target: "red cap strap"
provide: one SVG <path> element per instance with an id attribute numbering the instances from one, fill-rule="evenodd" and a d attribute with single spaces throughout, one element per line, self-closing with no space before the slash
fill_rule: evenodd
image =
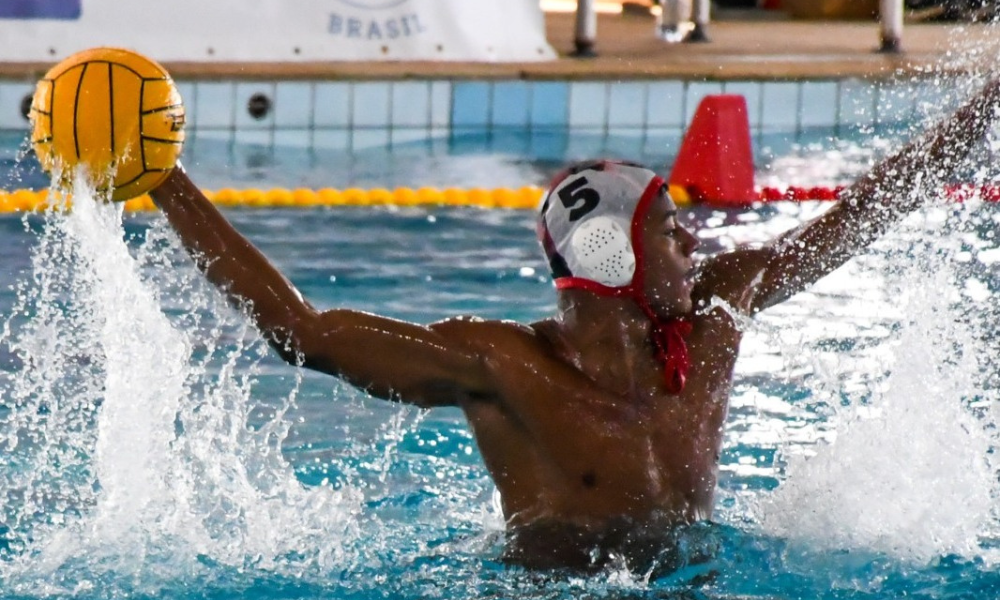
<path id="1" fill-rule="evenodd" d="M 674 395 L 684 390 L 690 365 L 690 358 L 685 338 L 690 334 L 693 328 L 691 323 L 683 319 L 672 319 L 655 324 L 654 342 L 657 347 L 657 357 L 664 365 L 665 384 L 668 391 Z"/>
<path id="2" fill-rule="evenodd" d="M 666 389 L 674 395 L 684 390 L 690 365 L 690 358 L 685 338 L 692 332 L 693 325 L 685 319 L 677 318 L 662 320 L 654 313 L 648 303 L 643 299 L 635 298 L 636 302 L 653 324 L 652 336 L 657 359 L 663 363 Z"/>

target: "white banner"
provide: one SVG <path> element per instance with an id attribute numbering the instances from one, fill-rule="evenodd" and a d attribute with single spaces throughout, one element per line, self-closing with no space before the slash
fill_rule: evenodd
<path id="1" fill-rule="evenodd" d="M 545 39 L 544 16 L 537 0 L 0 0 L 0 61 L 23 62 L 50 62 L 85 48 L 108 45 L 131 48 L 160 61 L 241 62 L 364 61 L 452 61 L 513 62 L 551 60 L 556 55 Z"/>

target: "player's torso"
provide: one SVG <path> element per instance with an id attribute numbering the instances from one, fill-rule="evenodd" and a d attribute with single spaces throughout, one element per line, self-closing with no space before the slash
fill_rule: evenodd
<path id="1" fill-rule="evenodd" d="M 698 317 L 689 342 L 692 364 L 686 389 L 678 396 L 664 393 L 662 367 L 651 354 L 630 361 L 628 381 L 604 387 L 574 368 L 548 344 L 519 339 L 491 355 L 491 367 L 498 375 L 501 396 L 497 402 L 472 402 L 463 406 L 486 464 L 500 491 L 506 517 L 513 526 L 555 520 L 593 528 L 621 516 L 642 520 L 654 517 L 680 522 L 710 517 L 718 456 L 739 332 L 725 319 Z"/>

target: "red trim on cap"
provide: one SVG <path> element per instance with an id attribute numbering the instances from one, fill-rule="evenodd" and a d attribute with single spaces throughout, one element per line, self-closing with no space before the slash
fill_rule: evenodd
<path id="1" fill-rule="evenodd" d="M 632 219 L 631 230 L 632 244 L 635 257 L 636 269 L 629 287 L 632 289 L 632 296 L 638 302 L 645 303 L 644 285 L 645 271 L 645 250 L 642 238 L 642 226 L 654 199 L 658 196 L 661 189 L 667 185 L 663 178 L 656 176 L 651 180 L 639 201 Z"/>
<path id="2" fill-rule="evenodd" d="M 603 296 L 614 297 L 628 296 L 631 292 L 631 286 L 612 287 L 602 284 L 593 280 L 580 277 L 562 277 L 554 280 L 556 288 L 560 290 L 571 289 L 580 289 Z"/>

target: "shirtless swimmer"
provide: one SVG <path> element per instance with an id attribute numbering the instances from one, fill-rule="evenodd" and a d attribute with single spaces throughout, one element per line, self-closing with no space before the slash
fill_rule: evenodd
<path id="1" fill-rule="evenodd" d="M 879 165 L 844 192 L 826 213 L 759 248 L 743 248 L 693 261 L 698 239 L 678 223 L 676 207 L 659 176 L 641 167 L 607 161 L 579 165 L 558 176 L 542 207 L 538 230 L 557 285 L 558 303 L 555 316 L 529 325 L 459 317 L 423 326 L 350 310 L 317 310 L 222 216 L 179 167 L 151 194 L 204 274 L 234 302 L 246 305 L 260 330 L 285 361 L 334 375 L 377 396 L 429 408 L 457 405 L 464 413 L 499 492 L 508 529 L 507 559 L 530 566 L 596 568 L 614 552 L 630 558 L 648 551 L 649 541 L 680 525 L 710 519 L 731 384 L 741 333 L 724 310 L 698 310 L 715 297 L 748 316 L 781 302 L 849 260 L 905 215 L 919 207 L 993 124 L 1000 102 L 1000 82 L 992 81 L 956 114 Z"/>

